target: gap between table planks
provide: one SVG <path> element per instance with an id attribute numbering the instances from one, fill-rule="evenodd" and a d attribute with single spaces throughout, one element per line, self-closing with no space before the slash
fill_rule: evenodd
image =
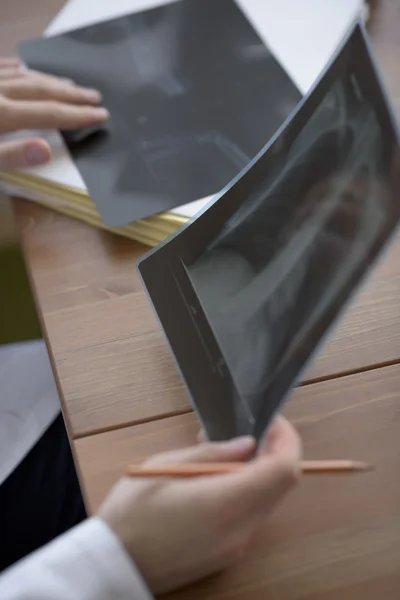
<path id="1" fill-rule="evenodd" d="M 17 210 L 18 222 L 22 232 L 26 255 L 30 258 L 32 276 L 69 418 L 73 437 L 79 437 L 129 424 L 133 424 L 184 412 L 190 410 L 188 398 L 174 366 L 168 348 L 140 284 L 136 270 L 136 262 L 143 250 L 143 246 L 89 228 L 85 225 L 52 214 L 37 206 L 29 205 Z M 352 302 L 343 318 L 305 376 L 305 382 L 339 376 L 350 371 L 355 372 L 400 360 L 400 237 L 396 236 L 390 248 L 373 274 Z M 36 266 L 32 270 L 32 258 Z"/>
<path id="2" fill-rule="evenodd" d="M 249 558 L 223 575 L 206 581 L 170 596 L 175 599 L 233 599 L 260 600 L 266 598 L 285 600 L 354 600 L 395 599 L 400 588 L 400 479 L 397 475 L 400 450 L 399 428 L 400 424 L 400 364 L 311 385 L 296 392 L 295 401 L 288 404 L 285 413 L 296 426 L 305 442 L 305 458 L 351 458 L 365 460 L 376 465 L 375 471 L 357 476 L 329 476 L 304 479 L 299 487 L 269 520 Z M 186 414 L 91 436 L 75 441 L 75 450 L 90 507 L 94 511 L 110 488 L 120 476 L 128 463 L 141 461 L 155 453 L 195 443 L 198 426 L 194 414 Z"/>

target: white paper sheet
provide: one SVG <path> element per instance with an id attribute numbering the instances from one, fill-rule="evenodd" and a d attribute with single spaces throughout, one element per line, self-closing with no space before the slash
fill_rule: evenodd
<path id="1" fill-rule="evenodd" d="M 363 5 L 363 0 L 236 0 L 239 5 L 257 32 L 273 53 L 303 94 L 307 92 L 324 67 L 350 25 Z M 56 35 L 66 31 L 112 18 L 170 2 L 172 0 L 119 0 L 115 3 L 108 0 L 69 0 L 47 29 L 44 35 Z M 85 185 L 59 133 L 53 132 L 45 134 L 53 149 L 54 159 L 47 165 L 24 170 L 27 172 L 66 185 L 85 190 Z M 190 217 L 200 210 L 209 199 L 205 198 L 170 211 L 180 215 Z"/>

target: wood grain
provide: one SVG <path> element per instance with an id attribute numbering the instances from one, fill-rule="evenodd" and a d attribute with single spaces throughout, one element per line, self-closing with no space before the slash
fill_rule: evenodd
<path id="1" fill-rule="evenodd" d="M 64 358 L 59 358 L 57 362 L 58 373 L 63 385 L 63 389 L 74 428 L 75 438 L 83 433 L 85 424 L 90 423 L 91 431 L 123 423 L 132 423 L 189 410 L 187 397 L 169 354 L 158 332 L 152 335 L 136 337 L 134 346 L 128 341 L 123 340 L 110 345 L 100 345 L 92 349 L 89 371 L 85 360 L 80 360 L 81 352 L 70 353 Z"/>
<path id="2" fill-rule="evenodd" d="M 282 600 L 374 599 L 378 598 L 395 599 L 400 585 L 400 479 L 397 475 L 400 450 L 399 428 L 400 424 L 400 364 L 308 386 L 297 390 L 293 400 L 287 407 L 286 414 L 296 425 L 304 441 L 305 459 L 352 458 L 374 463 L 377 470 L 358 476 L 304 478 L 302 484 L 269 520 L 254 551 L 245 563 L 223 575 L 171 596 L 180 599 L 209 599 L 245 598 L 249 600 L 272 598 Z M 128 463 L 142 461 L 151 454 L 195 443 L 198 426 L 193 413 L 84 438 L 76 441 L 75 447 L 91 507 L 94 511 L 109 489 L 119 477 Z"/>
<path id="3" fill-rule="evenodd" d="M 1 0 L 0 5 L 1 16 L 0 23 L 0 56 L 15 56 L 17 53 L 17 44 L 22 41 L 30 38 L 42 35 L 43 31 L 65 3 L 65 0 L 34 0 L 30 3 L 25 0 Z"/>
<path id="4" fill-rule="evenodd" d="M 305 459 L 342 459 L 349 458 L 368 462 L 377 466 L 376 473 L 365 475 L 369 482 L 382 473 L 382 465 L 389 455 L 395 460 L 400 453 L 400 435 L 397 440 L 397 432 L 400 425 L 400 364 L 314 384 L 296 389 L 284 412 L 301 434 L 305 448 Z M 196 443 L 199 425 L 193 412 L 85 437 L 75 441 L 79 464 L 85 473 L 85 483 L 92 508 L 96 507 L 116 480 L 123 472 L 127 464 L 141 462 L 152 454 Z M 397 478 L 392 476 L 393 481 L 397 486 Z M 400 477 L 398 483 L 400 489 Z"/>
<path id="5" fill-rule="evenodd" d="M 135 265 L 144 248 L 139 244 L 112 236 L 30 204 L 22 202 L 15 208 L 45 324 L 72 427 L 72 434 L 77 437 L 129 423 L 140 422 L 190 409 L 188 399 L 174 367 L 168 349 L 140 284 Z M 305 377 L 305 381 L 336 376 L 345 372 L 363 370 L 375 364 L 391 363 L 400 359 L 400 238 L 396 237 L 390 249 L 360 294 L 355 298 L 341 322 L 333 331 L 330 340 L 320 353 Z"/>

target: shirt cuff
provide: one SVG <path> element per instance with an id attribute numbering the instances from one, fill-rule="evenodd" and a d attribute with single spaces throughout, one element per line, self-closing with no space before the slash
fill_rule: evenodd
<path id="1" fill-rule="evenodd" d="M 119 540 L 108 525 L 101 519 L 97 517 L 91 517 L 65 535 L 70 537 L 70 545 L 75 547 L 78 556 L 84 557 L 86 566 L 89 560 L 93 567 L 93 573 L 102 587 L 103 595 L 105 586 L 110 598 L 116 599 L 135 598 L 135 600 L 152 600 L 153 598 L 136 567 Z"/>

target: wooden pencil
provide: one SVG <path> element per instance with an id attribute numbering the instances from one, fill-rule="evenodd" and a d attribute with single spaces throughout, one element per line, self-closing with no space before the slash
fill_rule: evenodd
<path id="1" fill-rule="evenodd" d="M 157 466 L 151 466 L 129 465 L 126 470 L 126 475 L 132 477 L 190 477 L 211 475 L 237 473 L 244 469 L 247 463 L 227 463 L 191 463 L 173 464 Z M 301 462 L 301 471 L 305 474 L 352 474 L 372 470 L 373 466 L 363 462 L 348 460 L 312 460 Z"/>

